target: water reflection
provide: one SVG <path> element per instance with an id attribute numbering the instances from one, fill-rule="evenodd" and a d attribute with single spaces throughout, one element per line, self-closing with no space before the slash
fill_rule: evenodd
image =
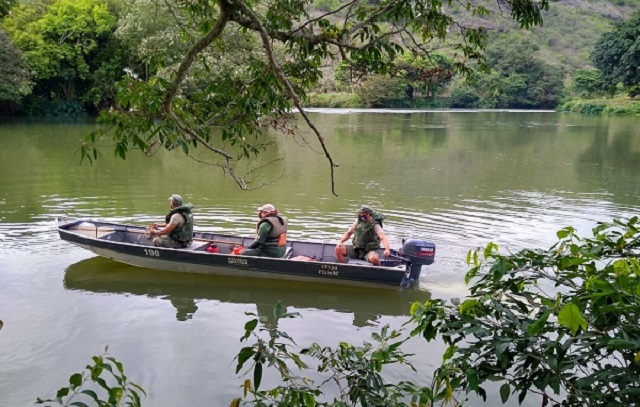
<path id="1" fill-rule="evenodd" d="M 259 315 L 267 320 L 272 320 L 273 308 L 278 301 L 289 307 L 324 310 L 332 310 L 344 313 L 353 313 L 353 325 L 360 327 L 372 325 L 383 315 L 394 316 L 408 315 L 411 302 L 416 301 L 423 301 L 430 298 L 430 292 L 418 289 L 406 290 L 362 288 L 292 282 L 275 281 L 175 273 L 135 267 L 98 257 L 94 257 L 72 264 L 65 270 L 64 285 L 66 289 L 118 295 L 137 295 L 169 300 L 176 310 L 176 320 L 185 321 L 194 318 L 200 301 L 216 301 L 243 304 L 255 304 Z"/>

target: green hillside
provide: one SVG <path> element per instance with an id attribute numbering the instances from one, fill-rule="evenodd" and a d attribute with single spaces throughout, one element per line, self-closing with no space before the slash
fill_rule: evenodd
<path id="1" fill-rule="evenodd" d="M 555 108 L 570 98 L 577 96 L 585 97 L 584 93 L 573 88 L 573 80 L 579 70 L 594 69 L 590 56 L 597 42 L 604 33 L 612 31 L 616 23 L 628 18 L 640 8 L 640 0 L 597 1 L 593 0 L 562 0 L 552 2 L 543 16 L 544 24 L 528 29 L 521 29 L 510 17 L 510 10 L 504 2 L 483 2 L 489 14 L 471 16 L 462 3 L 452 3 L 447 12 L 461 27 L 484 28 L 489 35 L 486 49 L 487 61 L 492 73 L 477 73 L 475 84 L 465 84 L 461 76 L 455 75 L 449 80 L 442 82 L 436 92 L 416 92 L 420 85 L 415 83 L 411 84 L 417 97 L 409 98 L 401 96 L 408 85 L 398 80 L 367 79 L 363 84 L 347 89 L 339 84 L 333 89 L 325 83 L 325 87 L 312 97 L 311 103 L 332 107 L 345 107 L 363 105 L 371 107 L 447 107 L 470 108 Z M 456 54 L 455 49 L 438 44 L 433 48 L 451 58 Z M 332 77 L 333 65 L 326 70 L 327 77 Z M 432 69 L 447 68 L 443 65 L 436 65 Z M 420 65 L 419 61 L 410 61 L 415 66 Z"/>
<path id="2" fill-rule="evenodd" d="M 483 26 L 493 32 L 495 36 L 505 36 L 528 37 L 541 48 L 535 56 L 551 64 L 563 66 L 569 76 L 576 69 L 592 68 L 589 56 L 598 38 L 604 33 L 611 30 L 615 23 L 628 17 L 635 11 L 640 9 L 640 0 L 601 1 L 597 0 L 559 0 L 551 3 L 549 10 L 544 13 L 544 24 L 540 27 L 535 27 L 529 30 L 520 30 L 510 19 L 506 7 L 502 13 L 495 2 L 488 8 L 493 14 L 481 18 L 461 20 L 462 25 L 477 26 Z M 457 8 L 453 7 L 454 16 Z"/>

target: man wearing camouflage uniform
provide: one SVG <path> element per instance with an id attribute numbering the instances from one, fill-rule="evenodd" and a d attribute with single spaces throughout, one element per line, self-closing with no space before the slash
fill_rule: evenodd
<path id="1" fill-rule="evenodd" d="M 358 217 L 354 223 L 338 242 L 335 249 L 336 257 L 340 263 L 344 263 L 348 262 L 347 258 L 360 259 L 365 260 L 374 265 L 380 265 L 380 260 L 378 256 L 378 251 L 381 241 L 385 249 L 383 255 L 386 257 L 390 256 L 390 248 L 388 240 L 382 229 L 381 221 L 376 218 L 373 209 L 367 205 L 363 205 L 358 211 Z M 353 235 L 353 244 L 346 246 L 343 244 Z"/>
<path id="2" fill-rule="evenodd" d="M 169 198 L 171 210 L 167 215 L 165 219 L 165 224 L 153 224 L 148 232 L 152 236 L 159 236 L 154 239 L 153 243 L 155 247 L 178 248 L 184 248 L 190 245 L 193 240 L 193 225 L 192 204 L 183 205 L 183 201 L 181 195 L 174 194 Z"/>

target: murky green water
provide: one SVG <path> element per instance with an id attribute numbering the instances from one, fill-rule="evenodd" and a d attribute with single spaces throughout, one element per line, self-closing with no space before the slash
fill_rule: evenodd
<path id="1" fill-rule="evenodd" d="M 72 373 L 80 370 L 106 346 L 124 365 L 129 377 L 150 392 L 143 406 L 224 406 L 241 393 L 232 358 L 238 352 L 247 310 L 267 316 L 278 299 L 303 317 L 280 325 L 302 345 L 315 341 L 334 346 L 339 338 L 358 343 L 386 323 L 398 328 L 405 320 L 412 299 L 464 296 L 465 252 L 492 241 L 506 249 L 549 246 L 560 228 L 571 224 L 586 233 L 599 221 L 638 214 L 640 139 L 638 119 L 588 117 L 545 112 L 389 112 L 319 111 L 312 113 L 337 164 L 336 197 L 331 194 L 328 165 L 323 155 L 306 146 L 301 138 L 278 136 L 270 158 L 285 156 L 265 174 L 280 181 L 257 191 L 241 192 L 219 169 L 186 159 L 181 153 L 161 153 L 149 160 L 137 154 L 124 161 L 114 158 L 108 146 L 96 164 L 79 166 L 76 151 L 83 136 L 95 128 L 94 123 L 0 122 L 0 319 L 5 322 L 0 334 L 0 406 L 32 405 L 37 396 L 53 396 Z M 141 224 L 164 217 L 170 194 L 179 193 L 196 206 L 197 229 L 252 234 L 255 222 L 255 207 L 271 201 L 289 218 L 292 239 L 337 240 L 352 221 L 355 209 L 366 202 L 388 215 L 385 228 L 394 247 L 404 238 L 416 237 L 437 243 L 436 263 L 423 269 L 419 290 L 404 292 L 266 282 L 204 276 L 185 276 L 139 269 L 98 258 L 58 239 L 53 220 L 56 215 L 100 217 Z M 421 375 L 426 377 L 440 359 L 440 347 L 412 341 Z M 391 370 L 390 378 L 404 377 L 405 371 Z"/>

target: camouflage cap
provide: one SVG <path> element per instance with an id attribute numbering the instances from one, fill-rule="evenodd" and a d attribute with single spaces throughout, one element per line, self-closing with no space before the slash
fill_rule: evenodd
<path id="1" fill-rule="evenodd" d="M 374 212 L 372 208 L 370 206 L 366 205 L 362 205 L 358 211 L 360 213 L 366 213 L 373 214 Z"/>

